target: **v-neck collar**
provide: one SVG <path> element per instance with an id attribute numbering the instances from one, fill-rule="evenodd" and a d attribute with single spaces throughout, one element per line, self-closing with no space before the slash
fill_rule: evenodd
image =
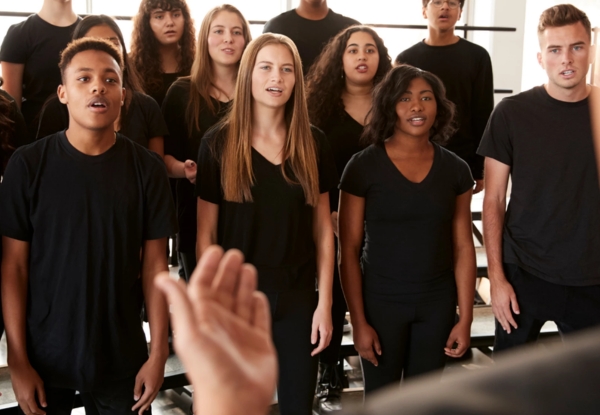
<path id="1" fill-rule="evenodd" d="M 393 162 L 389 156 L 385 147 L 385 145 L 379 146 L 383 153 L 383 157 L 387 160 L 386 162 L 390 168 L 392 168 L 400 179 L 406 183 L 412 186 L 423 186 L 427 184 L 431 179 L 434 174 L 438 164 L 439 164 L 440 151 L 439 147 L 436 143 L 432 143 L 434 150 L 434 156 L 432 164 L 427 174 L 422 181 L 418 182 L 414 182 L 408 179 L 398 168 Z"/>
<path id="2" fill-rule="evenodd" d="M 282 163 L 276 164 L 273 163 L 264 156 L 257 150 L 252 146 L 251 148 L 253 153 L 254 154 L 258 155 L 260 159 L 265 160 L 263 161 L 267 163 L 271 166 L 278 168 L 280 168 Z"/>

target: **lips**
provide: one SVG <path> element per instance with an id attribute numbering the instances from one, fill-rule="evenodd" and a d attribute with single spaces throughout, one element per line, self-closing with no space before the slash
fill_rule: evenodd
<path id="1" fill-rule="evenodd" d="M 356 70 L 360 73 L 364 73 L 368 71 L 368 66 L 365 64 L 361 64 L 356 67 Z"/>
<path id="2" fill-rule="evenodd" d="M 566 76 L 571 76 L 575 74 L 575 70 L 571 69 L 568 69 L 561 72 L 560 73 L 561 75 Z"/>
<path id="3" fill-rule="evenodd" d="M 88 104 L 88 108 L 89 108 L 95 112 L 105 112 L 108 108 L 108 100 L 102 97 L 95 97 L 89 101 Z"/>
<path id="4" fill-rule="evenodd" d="M 281 88 L 277 87 L 267 87 L 266 90 L 270 95 L 275 96 L 279 96 L 281 95 L 283 91 Z"/>
<path id="5" fill-rule="evenodd" d="M 420 126 L 424 125 L 427 119 L 427 117 L 423 115 L 415 115 L 407 119 L 407 121 L 413 126 Z"/>
<path id="6" fill-rule="evenodd" d="M 231 55 L 235 53 L 235 50 L 230 48 L 226 48 L 222 49 L 222 52 L 227 53 L 225 54 L 230 54 Z"/>

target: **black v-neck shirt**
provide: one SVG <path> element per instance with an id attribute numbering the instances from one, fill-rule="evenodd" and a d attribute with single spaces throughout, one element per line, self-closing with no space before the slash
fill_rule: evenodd
<path id="1" fill-rule="evenodd" d="M 455 291 L 453 263 L 452 223 L 457 197 L 472 188 L 474 183 L 468 164 L 451 152 L 434 143 L 434 160 L 427 176 L 419 183 L 410 182 L 396 167 L 383 146 L 371 145 L 351 158 L 342 176 L 340 190 L 365 199 L 365 245 L 361 259 L 364 275 L 363 284 L 365 293 L 386 299 L 411 303 L 438 299 L 447 295 L 449 290 Z"/>
<path id="2" fill-rule="evenodd" d="M 197 180 L 196 185 L 198 197 L 206 201 L 219 205 L 218 231 L 217 241 L 225 249 L 237 248 L 243 252 L 247 261 L 258 268 L 258 287 L 261 291 L 274 292 L 315 289 L 316 265 L 316 249 L 313 236 L 313 207 L 308 205 L 301 186 L 288 183 L 283 176 L 280 165 L 274 165 L 252 148 L 252 165 L 255 183 L 251 190 L 253 202 L 237 203 L 224 200 L 221 184 L 219 156 L 212 153 L 211 149 L 215 140 L 222 139 L 222 131 L 215 127 L 205 135 L 199 151 Z M 320 193 L 326 193 L 335 187 L 338 181 L 332 156 L 323 133 L 314 127 L 312 131 L 317 142 L 318 154 L 319 186 Z M 286 173 L 293 178 L 292 172 L 289 168 Z"/>

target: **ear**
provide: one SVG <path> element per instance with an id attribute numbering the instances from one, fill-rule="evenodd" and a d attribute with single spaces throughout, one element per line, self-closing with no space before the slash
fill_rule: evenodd
<path id="1" fill-rule="evenodd" d="M 590 52 L 589 63 L 592 64 L 596 63 L 597 50 L 598 46 L 599 45 L 595 44 L 590 46 Z M 600 64 L 600 62 L 597 63 Z"/>
<path id="2" fill-rule="evenodd" d="M 542 54 L 543 53 L 539 52 L 537 54 L 537 59 L 540 66 L 545 70 L 545 66 L 543 62 L 542 55 Z"/>
<path id="3" fill-rule="evenodd" d="M 121 106 L 123 106 L 126 98 L 126 89 L 124 88 L 122 88 L 122 97 Z"/>
<path id="4" fill-rule="evenodd" d="M 422 10 L 423 17 L 424 19 L 428 19 L 427 12 L 427 7 L 423 7 Z"/>
<path id="5" fill-rule="evenodd" d="M 59 101 L 63 104 L 68 104 L 68 98 L 65 86 L 62 84 L 60 84 L 57 89 L 57 95 L 59 99 Z"/>

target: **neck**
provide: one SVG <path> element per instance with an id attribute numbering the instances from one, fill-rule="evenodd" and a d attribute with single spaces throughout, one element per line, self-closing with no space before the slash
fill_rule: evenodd
<path id="1" fill-rule="evenodd" d="M 226 98 L 226 102 L 232 99 L 235 88 L 238 70 L 238 65 L 230 65 L 226 66 L 222 65 L 218 65 L 213 62 L 212 69 L 213 83 L 215 91 L 210 95 L 214 98 L 223 102 L 222 98 Z M 222 96 L 224 93 L 225 97 Z"/>
<path id="2" fill-rule="evenodd" d="M 586 99 L 589 95 L 591 91 L 591 86 L 586 84 L 584 80 L 581 84 L 576 86 L 575 88 L 567 89 L 556 86 L 555 84 L 549 83 L 543 84 L 548 94 L 553 98 L 560 101 L 567 102 L 578 102 Z"/>
<path id="3" fill-rule="evenodd" d="M 87 155 L 94 156 L 101 155 L 110 149 L 116 143 L 116 133 L 115 133 L 112 125 L 100 130 L 91 130 L 81 127 L 71 118 L 69 126 L 65 133 L 69 143 L 80 152 Z"/>
<path id="4" fill-rule="evenodd" d="M 356 84 L 346 81 L 344 90 L 343 94 L 352 99 L 365 98 L 372 99 L 373 86 L 373 82 L 366 84 Z"/>
<path id="5" fill-rule="evenodd" d="M 54 0 L 45 0 L 40 11 L 38 12 L 38 16 L 50 24 L 61 27 L 69 26 L 75 23 L 77 19 L 77 15 L 73 12 L 71 1 L 61 2 Z"/>
<path id="6" fill-rule="evenodd" d="M 163 73 L 174 73 L 178 71 L 179 67 L 180 55 L 179 46 L 176 44 L 172 44 L 168 45 L 159 45 L 159 53 L 161 60 L 161 64 Z"/>
<path id="7" fill-rule="evenodd" d="M 398 131 L 396 131 L 386 142 L 386 146 L 404 154 L 411 154 L 413 155 L 429 151 L 431 144 L 428 134 L 420 136 L 411 136 Z"/>
<path id="8" fill-rule="evenodd" d="M 253 141 L 255 137 L 266 137 L 282 139 L 281 145 L 285 140 L 287 128 L 285 121 L 285 107 L 276 108 L 260 107 L 256 105 L 253 105 L 252 116 L 252 129 Z"/>
<path id="9" fill-rule="evenodd" d="M 433 28 L 429 26 L 429 36 L 425 40 L 425 44 L 432 46 L 443 46 L 450 45 L 456 43 L 460 40 L 459 36 L 455 35 L 454 28 L 444 31 L 440 31 Z"/>
<path id="10" fill-rule="evenodd" d="M 327 15 L 329 11 L 326 1 L 314 4 L 309 3 L 305 1 L 301 1 L 299 5 L 295 10 L 298 15 L 303 18 L 310 20 L 320 20 L 324 19 Z"/>

